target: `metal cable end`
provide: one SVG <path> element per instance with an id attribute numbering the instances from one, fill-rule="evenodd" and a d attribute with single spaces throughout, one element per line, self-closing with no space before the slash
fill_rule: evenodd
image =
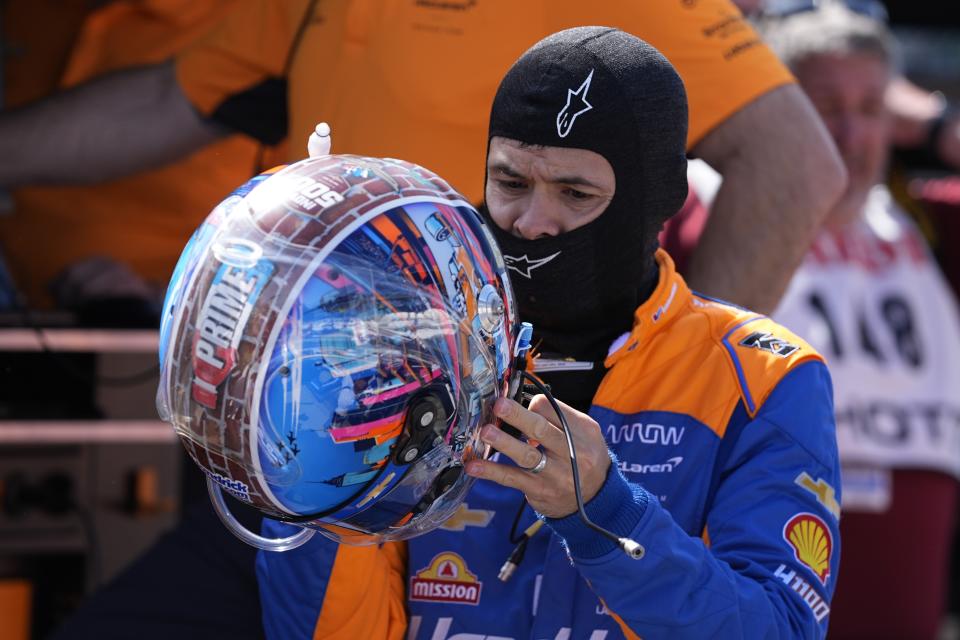
<path id="1" fill-rule="evenodd" d="M 501 568 L 498 574 L 498 578 L 503 582 L 507 581 L 511 578 L 520 562 L 523 560 L 529 537 L 525 534 Z"/>
<path id="2" fill-rule="evenodd" d="M 645 550 L 643 546 L 632 539 L 626 538 L 619 538 L 618 541 L 620 547 L 627 555 L 633 559 L 638 560 L 643 558 L 645 554 Z"/>

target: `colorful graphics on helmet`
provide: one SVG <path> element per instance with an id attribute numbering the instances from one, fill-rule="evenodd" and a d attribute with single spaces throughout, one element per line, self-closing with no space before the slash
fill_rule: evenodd
<path id="1" fill-rule="evenodd" d="M 241 497 L 268 514 L 296 520 L 336 538 L 367 542 L 401 538 L 434 528 L 457 509 L 471 482 L 462 471 L 465 460 L 488 453 L 478 436 L 479 427 L 491 418 L 491 402 L 507 387 L 516 321 L 502 259 L 478 215 L 442 180 L 422 168 L 399 161 L 329 155 L 290 165 L 226 207 L 218 224 L 206 223 L 202 242 L 190 242 L 170 290 L 167 339 L 161 344 L 162 382 L 158 398 L 194 460 L 223 487 L 244 486 Z"/>
<path id="2" fill-rule="evenodd" d="M 192 384 L 192 396 L 195 401 L 214 410 L 219 400 L 219 387 L 233 368 L 236 361 L 236 351 L 244 328 L 259 295 L 274 269 L 273 264 L 265 259 L 259 259 L 251 266 L 246 268 L 242 265 L 224 263 L 216 273 L 204 299 L 197 320 L 198 331 L 194 334 L 193 351 L 193 366 L 195 374 Z"/>
<path id="3" fill-rule="evenodd" d="M 243 201 L 243 197 L 281 167 L 255 177 L 245 183 L 235 190 L 219 204 L 214 209 L 193 233 L 176 264 L 167 289 L 161 317 L 159 352 L 161 356 L 168 352 L 173 325 L 172 320 L 175 308 L 179 305 L 182 296 L 194 272 L 210 245 L 220 221 L 239 203 Z"/>

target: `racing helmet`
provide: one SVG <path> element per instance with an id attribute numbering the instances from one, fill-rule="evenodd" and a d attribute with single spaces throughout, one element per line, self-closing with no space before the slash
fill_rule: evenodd
<path id="1" fill-rule="evenodd" d="M 367 544 L 408 538 L 436 528 L 458 509 L 472 481 L 463 471 L 466 460 L 488 457 L 490 449 L 479 440 L 479 427 L 494 420 L 492 402 L 515 385 L 514 358 L 519 325 L 504 262 L 483 220 L 464 198 L 435 173 L 405 161 L 332 154 L 304 160 L 253 178 L 222 201 L 199 227 L 183 251 L 167 291 L 160 331 L 160 381 L 156 406 L 163 420 L 171 423 L 190 456 L 206 475 L 215 506 L 224 507 L 221 491 L 251 505 L 270 518 L 294 523 L 340 542 Z M 217 511 L 235 534 L 262 548 L 275 548 L 237 529 L 227 509 Z"/>

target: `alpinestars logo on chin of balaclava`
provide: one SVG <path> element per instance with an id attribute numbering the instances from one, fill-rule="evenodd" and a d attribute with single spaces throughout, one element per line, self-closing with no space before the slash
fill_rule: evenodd
<path id="1" fill-rule="evenodd" d="M 577 117 L 592 109 L 594 107 L 586 100 L 594 71 L 592 68 L 587 77 L 576 91 L 568 88 L 566 103 L 558 113 L 556 118 L 557 130 L 558 135 L 562 138 L 566 137 L 570 132 Z"/>
<path id="2" fill-rule="evenodd" d="M 540 259 L 531 259 L 525 254 L 521 256 L 516 256 L 503 255 L 506 268 L 519 274 L 528 279 L 532 278 L 531 272 L 535 269 L 540 267 L 557 257 L 562 252 L 558 251 L 556 253 Z"/>

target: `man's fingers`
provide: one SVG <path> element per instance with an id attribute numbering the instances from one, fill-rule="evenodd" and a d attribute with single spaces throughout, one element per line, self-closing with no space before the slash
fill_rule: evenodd
<path id="1" fill-rule="evenodd" d="M 525 494 L 529 494 L 534 489 L 537 477 L 516 467 L 500 464 L 487 460 L 472 460 L 467 464 L 466 469 L 467 475 L 495 482 L 503 486 L 517 489 Z"/>
<path id="2" fill-rule="evenodd" d="M 529 411 L 539 414 L 558 427 L 562 429 L 560 420 L 549 401 L 545 395 L 540 394 L 533 397 L 528 407 Z M 554 399 L 567 420 L 568 424 L 572 424 L 577 417 L 585 415 L 559 400 Z"/>
<path id="3" fill-rule="evenodd" d="M 536 440 L 549 450 L 556 452 L 565 451 L 565 439 L 560 429 L 549 421 L 545 416 L 526 409 L 516 402 L 506 398 L 499 398 L 496 403 L 494 409 L 495 414 L 505 422 L 513 426 L 530 438 Z"/>
<path id="4" fill-rule="evenodd" d="M 485 443 L 489 444 L 508 457 L 519 467 L 524 470 L 532 469 L 540 462 L 541 453 L 538 449 L 507 434 L 493 425 L 486 425 L 481 432 L 481 438 Z"/>

